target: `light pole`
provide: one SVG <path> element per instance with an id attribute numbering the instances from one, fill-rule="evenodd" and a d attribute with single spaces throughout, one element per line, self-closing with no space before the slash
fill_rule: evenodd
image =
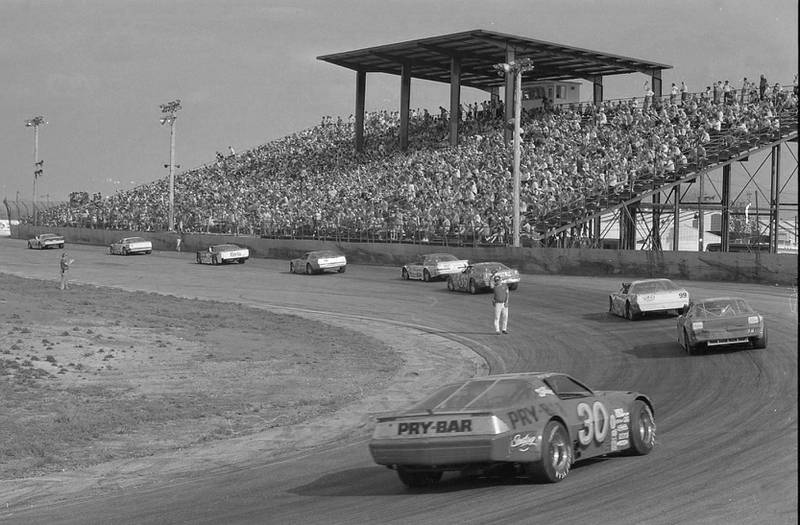
<path id="1" fill-rule="evenodd" d="M 175 146 L 175 122 L 177 118 L 176 112 L 181 109 L 180 98 L 160 106 L 163 115 L 160 121 L 162 125 L 170 123 L 170 152 L 169 173 L 169 208 L 168 227 L 169 231 L 174 231 L 174 170 L 176 166 L 174 162 Z"/>
<path id="2" fill-rule="evenodd" d="M 33 218 L 34 226 L 37 225 L 36 190 L 37 180 L 43 173 L 43 161 L 39 161 L 38 156 L 38 144 L 39 126 L 43 125 L 47 123 L 43 116 L 37 116 L 31 119 L 30 119 L 25 122 L 26 127 L 33 127 L 34 131 L 34 168 L 33 191 Z"/>
<path id="3" fill-rule="evenodd" d="M 520 171 L 521 137 L 522 77 L 525 72 L 533 70 L 533 61 L 529 58 L 522 58 L 508 63 L 497 64 L 493 66 L 501 76 L 514 75 L 515 88 L 514 93 L 514 125 L 513 148 L 513 215 L 512 219 L 513 239 L 513 247 L 520 247 Z"/>

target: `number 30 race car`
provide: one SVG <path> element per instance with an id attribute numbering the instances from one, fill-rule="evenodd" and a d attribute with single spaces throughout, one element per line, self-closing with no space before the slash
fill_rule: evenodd
<path id="1" fill-rule="evenodd" d="M 627 391 L 594 391 L 568 375 L 557 373 L 515 373 L 474 378 L 444 386 L 423 401 L 404 411 L 379 417 L 369 447 L 375 462 L 397 471 L 400 480 L 408 487 L 421 487 L 436 484 L 446 471 L 459 471 L 466 474 L 488 475 L 502 473 L 527 476 L 539 481 L 553 483 L 564 480 L 575 461 L 620 452 L 638 455 L 648 454 L 654 448 L 656 428 L 652 403 L 644 394 Z"/>

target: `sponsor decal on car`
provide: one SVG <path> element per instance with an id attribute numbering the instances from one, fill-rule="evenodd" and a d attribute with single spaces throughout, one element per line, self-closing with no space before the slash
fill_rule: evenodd
<path id="1" fill-rule="evenodd" d="M 531 406 L 512 411 L 507 413 L 507 416 L 511 424 L 513 429 L 516 429 L 518 425 L 522 426 L 527 425 L 531 425 L 538 420 L 535 406 Z"/>
<path id="2" fill-rule="evenodd" d="M 552 389 L 546 386 L 541 386 L 535 389 L 535 390 L 539 396 L 540 397 L 545 397 L 549 395 L 551 396 L 555 396 L 555 394 Z"/>
<path id="3" fill-rule="evenodd" d="M 534 434 L 526 433 L 525 435 L 517 434 L 514 435 L 510 443 L 510 449 L 516 449 L 521 452 L 526 452 L 532 448 L 536 447 L 538 444 L 538 437 Z"/>
<path id="4" fill-rule="evenodd" d="M 416 422 L 402 422 L 397 425 L 397 435 L 443 434 L 448 433 L 457 433 L 470 432 L 472 429 L 472 419 L 456 419 L 454 420 L 444 420 Z"/>

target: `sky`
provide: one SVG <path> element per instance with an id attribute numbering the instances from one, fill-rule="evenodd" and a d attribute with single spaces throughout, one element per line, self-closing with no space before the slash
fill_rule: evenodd
<path id="1" fill-rule="evenodd" d="M 176 161 L 184 171 L 214 161 L 216 152 L 243 151 L 318 124 L 324 115 L 348 117 L 354 110 L 355 72 L 315 59 L 320 55 L 474 29 L 495 31 L 674 65 L 662 73 L 665 93 L 672 82 L 685 81 L 691 90 L 699 90 L 717 80 L 730 80 L 737 88 L 745 76 L 753 80 L 764 74 L 771 83 L 791 84 L 798 62 L 798 8 L 796 0 L 502 0 L 37 0 L 0 0 L 0 196 L 30 200 L 33 192 L 34 133 L 24 122 L 40 114 L 48 122 L 39 129 L 38 159 L 44 159 L 44 173 L 37 183 L 38 200 L 61 201 L 73 190 L 110 194 L 168 176 L 170 126 L 160 124 L 160 105 L 180 98 L 182 106 L 175 125 Z M 399 77 L 371 73 L 367 77 L 366 110 L 399 109 Z M 412 80 L 411 107 L 435 109 L 448 105 L 448 85 Z M 605 98 L 641 96 L 644 74 L 606 78 Z M 465 87 L 461 94 L 464 102 L 488 98 L 482 93 Z M 582 89 L 582 99 L 589 100 L 592 90 Z"/>

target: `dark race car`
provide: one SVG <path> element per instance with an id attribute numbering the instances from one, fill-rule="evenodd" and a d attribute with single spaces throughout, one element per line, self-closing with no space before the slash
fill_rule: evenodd
<path id="1" fill-rule="evenodd" d="M 461 272 L 449 275 L 447 281 L 448 290 L 453 291 L 462 291 L 474 294 L 485 291 L 491 290 L 493 277 L 498 274 L 504 283 L 508 283 L 508 288 L 512 290 L 516 290 L 519 284 L 520 279 L 518 270 L 509 268 L 501 262 L 479 262 L 468 266 Z"/>
<path id="2" fill-rule="evenodd" d="M 713 347 L 727 345 L 749 345 L 760 350 L 767 347 L 767 329 L 763 316 L 757 312 L 742 298 L 730 297 L 717 297 L 695 302 L 687 306 L 677 320 L 677 341 L 689 355 Z"/>
<path id="3" fill-rule="evenodd" d="M 229 263 L 235 263 L 244 264 L 249 257 L 250 253 L 248 248 L 239 246 L 234 244 L 220 244 L 209 246 L 207 250 L 203 250 L 196 252 L 196 262 L 199 264 L 206 264 L 219 265 Z"/>
<path id="4" fill-rule="evenodd" d="M 654 448 L 656 428 L 652 403 L 646 395 L 630 391 L 595 391 L 569 376 L 561 373 L 516 373 L 473 378 L 444 386 L 421 402 L 405 410 L 379 417 L 369 447 L 374 461 L 396 471 L 401 481 L 410 488 L 436 484 L 447 470 L 471 474 L 509 473 L 526 476 L 545 482 L 558 482 L 566 477 L 575 461 L 621 452 L 637 455 L 647 454 Z"/>
<path id="5" fill-rule="evenodd" d="M 345 272 L 347 263 L 345 255 L 331 250 L 317 250 L 304 253 L 302 257 L 291 260 L 289 268 L 291 273 L 315 274 L 330 271 Z"/>
<path id="6" fill-rule="evenodd" d="M 432 253 L 428 254 L 421 254 L 413 261 L 408 263 L 402 267 L 401 275 L 404 280 L 413 279 L 420 279 L 426 282 L 441 279 L 446 279 L 449 275 L 459 273 L 465 269 L 468 265 L 468 260 L 461 260 L 451 254 L 445 253 Z"/>
<path id="7" fill-rule="evenodd" d="M 60 235 L 52 233 L 42 233 L 44 234 L 39 234 L 27 241 L 27 245 L 29 249 L 35 248 L 39 249 L 60 248 L 64 248 L 64 237 Z"/>

